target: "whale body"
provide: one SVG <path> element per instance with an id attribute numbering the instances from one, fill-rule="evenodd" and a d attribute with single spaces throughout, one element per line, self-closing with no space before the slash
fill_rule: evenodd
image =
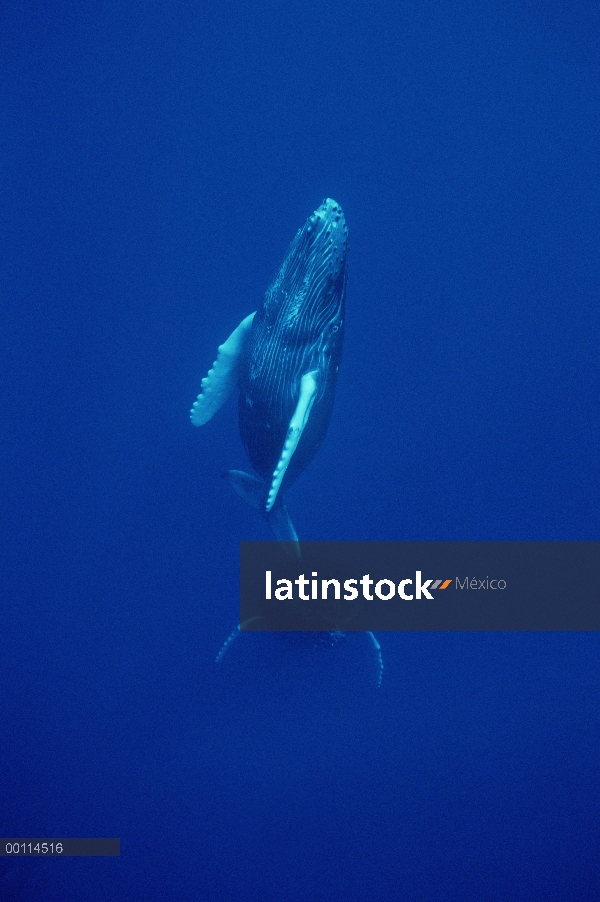
<path id="1" fill-rule="evenodd" d="M 286 490 L 311 461 L 324 438 L 331 415 L 342 349 L 344 328 L 348 234 L 342 209 L 333 199 L 326 199 L 295 236 L 277 275 L 258 310 L 245 318 L 218 350 L 217 360 L 202 383 L 202 391 L 191 410 L 191 423 L 199 427 L 208 421 L 237 387 L 238 393 L 239 428 L 244 447 L 258 477 L 234 469 L 224 474 L 234 489 L 265 517 L 278 540 L 290 542 L 299 555 L 298 539 L 283 499 Z M 284 634 L 288 641 L 337 645 L 344 633 Z M 384 668 L 380 645 L 372 632 L 366 633 L 377 664 L 376 685 L 380 687 Z M 239 624 L 227 638 L 215 659 L 220 663 L 246 624 Z"/>
<path id="2" fill-rule="evenodd" d="M 208 421 L 237 387 L 240 435 L 251 463 L 259 478 L 237 470 L 230 470 L 224 475 L 236 491 L 265 516 L 278 540 L 298 541 L 283 499 L 285 492 L 310 462 L 323 441 L 331 415 L 343 341 L 347 271 L 348 233 L 342 209 L 333 199 L 326 199 L 308 219 L 292 241 L 280 270 L 266 293 L 261 308 L 244 319 L 218 351 L 217 359 L 202 384 L 202 391 L 192 408 L 191 423 L 199 427 Z"/>

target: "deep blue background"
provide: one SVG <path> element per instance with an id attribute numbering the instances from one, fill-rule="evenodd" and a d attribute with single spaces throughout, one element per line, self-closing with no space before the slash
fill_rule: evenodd
<path id="1" fill-rule="evenodd" d="M 1 863 L 1 900 L 231 900 L 235 902 L 384 902 L 388 900 L 597 900 L 600 896 L 598 855 L 600 646 L 597 635 L 380 635 L 386 670 L 381 690 L 372 688 L 373 658 L 361 635 L 334 650 L 289 647 L 273 636 L 243 636 L 218 668 L 213 657 L 236 621 L 239 540 L 269 538 L 265 525 L 218 477 L 225 467 L 247 467 L 232 402 L 204 430 L 191 429 L 187 413 L 220 342 L 258 304 L 296 230 L 326 195 L 342 203 L 350 231 L 346 345 L 332 424 L 323 449 L 287 498 L 298 532 L 305 539 L 600 539 L 598 397 L 600 185 L 600 7 L 590 0 L 436 0 L 320 2 L 14 0 L 0 5 L 0 90 L 2 441 L 0 692 L 0 835 L 121 836 L 121 859 Z"/>

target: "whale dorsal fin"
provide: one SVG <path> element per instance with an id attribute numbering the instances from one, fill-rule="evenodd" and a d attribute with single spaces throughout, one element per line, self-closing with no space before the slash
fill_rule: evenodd
<path id="1" fill-rule="evenodd" d="M 301 555 L 299 541 L 285 503 L 282 499 L 278 500 L 274 507 L 267 511 L 265 507 L 265 501 L 266 487 L 263 481 L 254 476 L 238 470 L 229 470 L 222 474 L 236 492 L 241 497 L 255 509 L 263 514 L 275 537 L 279 542 L 286 543 L 286 551 L 295 559 L 299 559 Z"/>
<path id="2" fill-rule="evenodd" d="M 287 434 L 279 461 L 273 474 L 266 505 L 266 512 L 271 510 L 276 501 L 278 492 L 291 459 L 297 447 L 305 427 L 316 396 L 318 371 L 312 371 L 302 376 L 300 384 L 300 396 L 295 410 L 290 422 Z"/>
<path id="3" fill-rule="evenodd" d="M 202 392 L 194 403 L 190 413 L 191 421 L 194 426 L 200 426 L 207 422 L 225 402 L 237 385 L 240 356 L 251 328 L 255 312 L 244 319 L 224 343 L 218 349 L 218 355 L 216 360 L 201 384 Z"/>

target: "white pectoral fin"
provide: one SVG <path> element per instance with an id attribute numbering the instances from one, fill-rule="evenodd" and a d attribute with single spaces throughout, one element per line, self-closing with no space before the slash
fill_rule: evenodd
<path id="1" fill-rule="evenodd" d="M 229 337 L 223 345 L 218 348 L 218 355 L 216 360 L 201 384 L 202 392 L 194 403 L 190 414 L 192 425 L 200 426 L 207 422 L 225 402 L 237 385 L 239 364 L 241 354 L 251 328 L 255 312 L 244 319 Z"/>
<path id="2" fill-rule="evenodd" d="M 317 392 L 317 371 L 312 371 L 302 376 L 300 386 L 300 396 L 289 426 L 287 434 L 280 458 L 273 475 L 268 495 L 266 507 L 267 512 L 272 509 L 289 463 L 297 447 L 309 417 Z"/>

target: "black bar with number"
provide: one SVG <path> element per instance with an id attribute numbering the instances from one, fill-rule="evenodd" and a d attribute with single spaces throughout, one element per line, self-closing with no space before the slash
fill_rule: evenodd
<path id="1" fill-rule="evenodd" d="M 0 838 L 0 857 L 57 857 L 80 856 L 120 856 L 120 839 L 116 838 Z"/>

